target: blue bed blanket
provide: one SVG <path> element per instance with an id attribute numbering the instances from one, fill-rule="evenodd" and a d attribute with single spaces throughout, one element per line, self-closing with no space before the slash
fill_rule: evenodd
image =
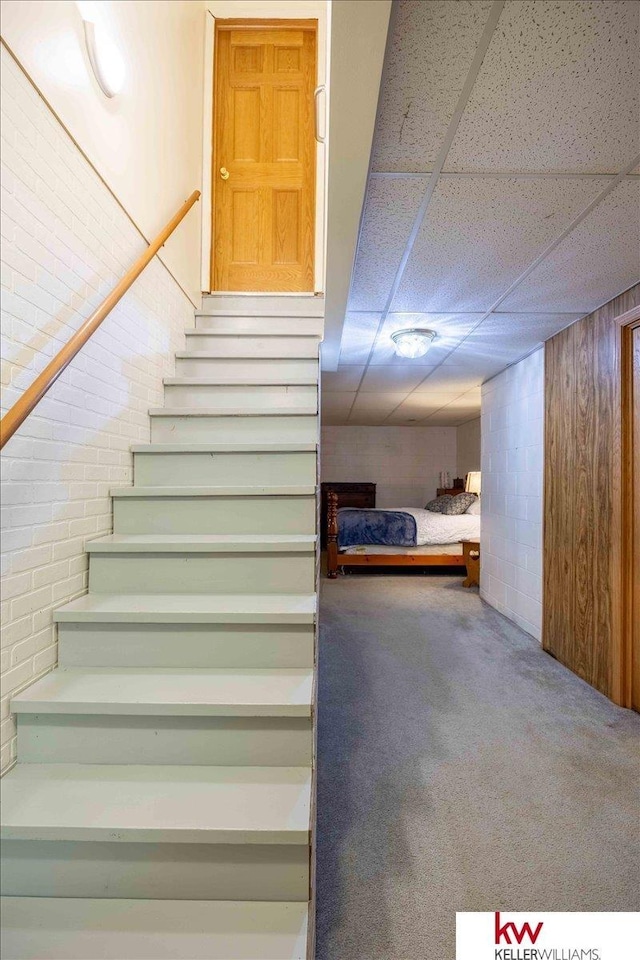
<path id="1" fill-rule="evenodd" d="M 378 509 L 350 508 L 338 509 L 338 547 L 345 547 L 363 544 L 370 544 L 394 546 L 415 546 L 417 541 L 417 525 L 413 515 L 403 512 Z"/>

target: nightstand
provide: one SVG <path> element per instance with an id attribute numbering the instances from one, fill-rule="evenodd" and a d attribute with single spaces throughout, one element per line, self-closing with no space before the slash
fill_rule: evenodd
<path id="1" fill-rule="evenodd" d="M 462 540 L 463 550 L 463 556 L 467 572 L 467 576 L 461 585 L 464 587 L 479 586 L 480 572 L 480 554 L 481 556 L 480 543 L 478 540 Z"/>

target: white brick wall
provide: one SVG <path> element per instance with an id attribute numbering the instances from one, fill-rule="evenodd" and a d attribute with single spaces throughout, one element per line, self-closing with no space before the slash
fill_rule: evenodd
<path id="1" fill-rule="evenodd" d="M 110 488 L 132 483 L 131 443 L 149 440 L 148 408 L 162 403 L 162 377 L 172 374 L 174 351 L 184 348 L 184 328 L 193 325 L 193 305 L 156 258 L 2 452 L 2 546 L 2 770 L 12 762 L 15 755 L 15 731 L 8 709 L 10 696 L 56 665 L 56 649 L 52 610 L 86 591 L 87 565 L 83 542 L 111 530 Z M 2 52 L 2 409 L 7 409 L 125 272 L 145 245 L 136 229 L 3 47 Z"/>
<path id="2" fill-rule="evenodd" d="M 481 594 L 485 600 L 539 640 L 541 635 L 542 595 L 542 499 L 543 474 L 544 350 L 540 349 L 485 384 L 482 389 L 482 539 Z"/>
<path id="3" fill-rule="evenodd" d="M 440 471 L 448 470 L 452 478 L 456 475 L 456 427 L 407 427 L 327 426 L 322 429 L 321 474 L 323 481 L 344 482 L 375 482 L 377 486 L 377 506 L 422 506 L 436 495 Z"/>

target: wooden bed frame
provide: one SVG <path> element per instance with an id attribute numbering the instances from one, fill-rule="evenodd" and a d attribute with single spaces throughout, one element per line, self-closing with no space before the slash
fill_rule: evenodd
<path id="1" fill-rule="evenodd" d="M 348 554 L 340 553 L 338 543 L 338 498 L 336 492 L 328 491 L 327 498 L 327 574 L 329 579 L 337 578 L 339 569 L 344 567 L 367 566 L 448 566 L 465 567 L 465 560 L 463 554 L 384 554 L 368 553 Z"/>

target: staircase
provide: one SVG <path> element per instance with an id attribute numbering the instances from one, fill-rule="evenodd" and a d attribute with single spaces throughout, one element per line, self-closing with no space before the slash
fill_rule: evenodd
<path id="1" fill-rule="evenodd" d="M 316 511 L 318 419 L 318 353 L 322 330 L 323 299 L 310 296 L 208 296 L 176 360 L 176 376 L 165 381 L 165 407 L 151 410 L 151 443 L 134 446 L 134 486 L 113 491 L 114 533 L 86 544 L 90 558 L 89 593 L 58 610 L 59 667 L 12 700 L 18 719 L 18 765 L 3 779 L 3 960 L 65 958 L 277 960 L 306 957 L 312 929 L 309 913 L 314 742 L 313 719 L 316 591 Z"/>

